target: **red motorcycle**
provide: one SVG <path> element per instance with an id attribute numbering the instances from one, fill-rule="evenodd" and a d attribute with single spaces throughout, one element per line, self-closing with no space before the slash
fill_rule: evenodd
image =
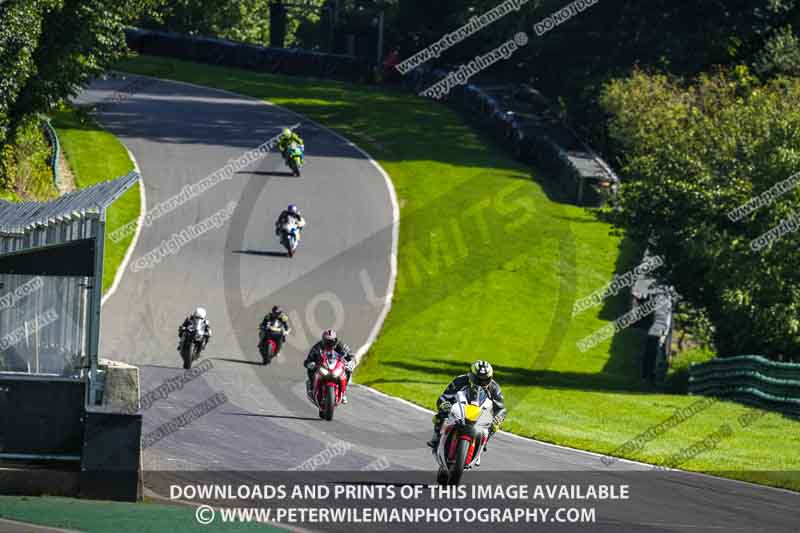
<path id="1" fill-rule="evenodd" d="M 284 332 L 282 324 L 278 319 L 273 319 L 268 323 L 266 327 L 260 329 L 260 333 L 261 337 L 259 345 L 259 349 L 264 365 L 267 365 L 273 358 L 277 356 L 283 341 Z"/>
<path id="2" fill-rule="evenodd" d="M 311 400 L 319 409 L 320 418 L 330 421 L 333 417 L 335 407 L 341 404 L 347 383 L 346 365 L 339 354 L 332 349 L 323 351 L 313 379 Z"/>

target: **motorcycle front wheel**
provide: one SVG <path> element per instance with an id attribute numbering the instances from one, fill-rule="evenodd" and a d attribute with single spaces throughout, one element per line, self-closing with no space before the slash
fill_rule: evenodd
<path id="1" fill-rule="evenodd" d="M 471 443 L 466 440 L 459 440 L 454 464 L 450 467 L 449 485 L 457 485 L 460 483 L 464 470 L 469 449 Z"/>
<path id="2" fill-rule="evenodd" d="M 335 399 L 335 392 L 334 387 L 327 387 L 326 396 L 326 402 L 325 407 L 323 413 L 325 420 L 331 421 L 333 417 L 336 400 Z"/>
<path id="3" fill-rule="evenodd" d="M 299 165 L 296 160 L 292 159 L 290 161 L 290 167 L 295 177 L 300 177 L 301 173 L 300 172 Z"/>
<path id="4" fill-rule="evenodd" d="M 275 355 L 274 342 L 270 342 L 268 339 L 266 348 L 266 352 L 263 359 L 264 365 L 267 365 Z"/>
<path id="5" fill-rule="evenodd" d="M 183 344 L 181 352 L 181 356 L 183 360 L 183 370 L 187 370 L 191 368 L 192 359 L 191 354 L 191 350 L 187 344 Z"/>
<path id="6" fill-rule="evenodd" d="M 196 343 L 193 343 L 192 348 L 192 361 L 196 361 L 199 357 L 202 351 L 202 349 L 200 345 Z"/>

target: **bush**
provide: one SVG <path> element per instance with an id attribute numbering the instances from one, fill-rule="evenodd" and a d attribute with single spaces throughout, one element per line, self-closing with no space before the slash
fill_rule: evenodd
<path id="1" fill-rule="evenodd" d="M 713 340 L 721 356 L 760 352 L 775 358 L 800 358 L 800 252 L 797 233 L 789 232 L 758 251 L 750 244 L 791 216 L 800 196 L 796 187 L 740 219 L 728 214 L 800 170 L 800 111 L 795 104 L 800 97 L 800 80 L 779 78 L 760 86 L 744 66 L 731 71 L 702 76 L 693 83 L 637 72 L 627 79 L 614 80 L 605 87 L 601 102 L 612 116 L 609 131 L 613 140 L 625 152 L 624 166 L 628 176 L 620 190 L 620 210 L 604 212 L 608 219 L 640 239 L 654 238 L 652 252 L 663 257 L 669 269 L 664 272 L 686 300 L 706 314 L 714 326 Z"/>
<path id="2" fill-rule="evenodd" d="M 20 125 L 12 142 L 3 146 L 0 155 L 0 188 L 25 199 L 45 200 L 57 197 L 57 191 L 53 183 L 53 174 L 49 163 L 52 151 L 38 120 L 34 119 L 28 119 Z"/>

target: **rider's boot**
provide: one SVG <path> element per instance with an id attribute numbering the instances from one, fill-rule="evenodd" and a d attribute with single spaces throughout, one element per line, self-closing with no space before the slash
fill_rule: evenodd
<path id="1" fill-rule="evenodd" d="M 427 445 L 435 450 L 438 446 L 439 441 L 440 437 L 438 429 L 434 429 L 432 439 L 426 442 Z"/>

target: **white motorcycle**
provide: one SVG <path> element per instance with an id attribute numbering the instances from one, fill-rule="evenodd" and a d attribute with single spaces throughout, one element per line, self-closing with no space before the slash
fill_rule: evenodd
<path id="1" fill-rule="evenodd" d="M 489 434 L 493 420 L 493 401 L 482 387 L 477 392 L 468 388 L 457 393 L 456 400 L 452 405 L 447 419 L 443 422 L 438 447 L 434 451 L 439 467 L 437 478 L 439 484 L 459 485 L 464 470 L 469 470 L 478 465 L 484 446 L 488 440 Z"/>
<path id="2" fill-rule="evenodd" d="M 305 221 L 301 220 L 299 224 L 292 220 L 290 220 L 281 226 L 280 231 L 280 243 L 286 248 L 288 257 L 292 258 L 299 244 L 301 229 L 305 226 Z"/>

